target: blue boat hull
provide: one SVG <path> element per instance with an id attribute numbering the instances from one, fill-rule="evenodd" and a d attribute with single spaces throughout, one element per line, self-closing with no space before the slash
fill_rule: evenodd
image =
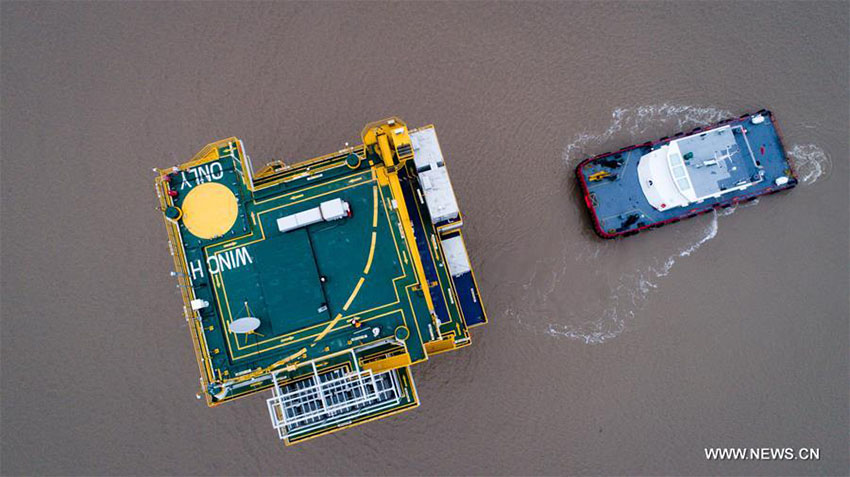
<path id="1" fill-rule="evenodd" d="M 665 137 L 655 141 L 626 147 L 617 151 L 605 153 L 583 161 L 576 168 L 577 178 L 596 233 L 603 238 L 610 239 L 631 235 L 719 209 L 752 200 L 757 197 L 793 188 L 798 182 L 792 164 L 788 158 L 773 114 L 765 109 L 754 113 L 724 120 L 707 127 L 697 128 L 689 133 L 681 132 L 671 137 Z M 651 206 L 644 195 L 638 177 L 637 166 L 641 157 L 655 149 L 680 138 L 727 126 L 745 126 L 754 161 L 764 173 L 762 181 L 747 188 L 685 206 L 662 211 Z M 753 118 L 760 115 L 766 119 L 760 123 L 753 123 Z M 788 181 L 778 186 L 775 180 L 786 177 Z"/>

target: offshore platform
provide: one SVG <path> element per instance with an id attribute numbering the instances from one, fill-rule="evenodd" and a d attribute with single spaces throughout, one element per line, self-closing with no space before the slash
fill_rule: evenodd
<path id="1" fill-rule="evenodd" d="M 267 408 L 275 431 L 289 445 L 418 406 L 418 400 L 410 367 L 433 355 L 470 345 L 470 328 L 487 322 L 461 230 L 463 221 L 433 125 L 410 131 L 398 117 L 368 124 L 361 133 L 363 144 L 292 165 L 276 161 L 255 172 L 239 138 L 230 138 L 210 144 L 185 164 L 157 171 L 155 184 L 184 303 L 184 310 L 200 371 L 201 393 L 210 407 L 269 389 Z"/>

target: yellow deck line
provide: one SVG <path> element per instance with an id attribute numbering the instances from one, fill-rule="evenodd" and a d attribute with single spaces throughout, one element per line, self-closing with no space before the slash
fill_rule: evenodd
<path id="1" fill-rule="evenodd" d="M 343 307 L 343 311 L 347 311 L 350 306 L 354 300 L 360 289 L 362 285 L 365 280 L 365 277 L 361 277 L 358 282 L 350 296 Z"/>
<path id="2" fill-rule="evenodd" d="M 373 201 L 374 205 L 373 210 L 373 220 L 372 224 L 373 228 L 376 228 L 378 223 L 378 189 L 376 184 L 373 188 Z"/>
<path id="3" fill-rule="evenodd" d="M 345 175 L 339 178 L 324 182 L 322 182 L 305 187 L 299 187 L 297 190 L 262 200 L 255 200 L 254 203 L 258 205 L 273 201 L 281 200 L 300 193 L 305 193 L 314 189 L 337 183 L 348 179 L 353 176 L 364 176 L 366 172 L 362 172 Z M 361 183 L 356 185 L 362 185 Z"/>
<path id="4" fill-rule="evenodd" d="M 319 341 L 327 335 L 331 330 L 343 317 L 340 312 L 327 326 L 314 340 L 314 343 Z"/>
<path id="5" fill-rule="evenodd" d="M 293 339 L 295 335 L 306 332 L 319 327 L 326 326 L 331 322 L 326 322 L 296 331 L 282 337 L 277 336 L 258 343 L 239 348 L 237 350 L 241 350 L 278 340 L 280 340 L 280 344 L 271 347 L 267 347 L 251 353 L 235 356 L 234 360 L 242 359 L 262 353 L 279 347 L 290 346 L 296 343 L 313 338 L 317 335 L 306 335 L 297 339 Z M 393 282 L 393 289 L 396 295 L 396 302 L 383 304 L 370 309 L 343 316 L 344 319 L 354 316 L 363 316 L 368 313 L 384 308 L 401 304 L 400 299 L 398 296 L 398 292 L 395 287 L 395 282 L 403 277 L 397 277 Z M 364 323 L 374 318 L 385 316 L 387 314 L 361 319 Z M 396 308 L 397 311 L 403 312 L 403 308 Z"/>
<path id="6" fill-rule="evenodd" d="M 364 275 L 368 274 L 370 270 L 374 255 L 376 243 L 376 231 L 372 231 L 371 245 L 366 265 L 363 272 Z"/>
<path id="7" fill-rule="evenodd" d="M 253 347 L 273 341 L 281 338 L 285 338 L 310 329 L 321 326 L 323 325 L 319 324 L 312 327 L 301 330 L 299 330 L 283 336 L 284 337 L 279 336 L 255 343 L 249 346 Z M 264 229 L 260 221 L 260 230 L 261 238 L 260 238 L 243 243 L 240 244 L 240 246 L 246 246 L 260 241 L 265 240 L 265 236 Z M 238 357 L 232 356 L 234 360 L 236 359 L 240 359 L 281 346 L 286 345 L 290 345 L 293 343 L 281 343 L 281 345 L 269 348 L 265 348 L 263 349 L 247 355 L 241 355 Z M 284 205 L 275 207 L 274 209 L 270 209 L 266 210 L 260 212 L 260 216 L 261 215 L 268 212 L 272 210 L 281 208 L 292 204 L 284 204 Z M 352 185 L 338 189 L 339 190 L 344 190 L 350 188 L 358 186 L 356 185 Z M 400 277 L 393 278 L 393 284 L 396 279 L 406 277 L 406 272 L 402 271 L 404 274 Z M 237 341 L 237 350 L 242 350 L 247 347 L 240 347 Z M 329 191 L 319 195 L 326 195 L 332 193 L 334 191 Z M 223 289 L 225 295 L 225 299 L 227 302 L 227 292 Z M 223 250 L 221 250 L 214 252 L 215 256 Z M 396 304 L 399 300 L 398 296 L 396 291 Z M 387 220 L 390 221 L 389 215 L 387 215 Z M 396 244 L 397 254 L 398 252 L 398 245 Z M 230 314 L 229 306 L 229 302 L 227 305 Z M 215 244 L 208 246 L 210 247 L 214 246 Z M 303 199 L 305 201 L 311 199 Z M 252 233 L 247 236 L 253 235 Z M 394 235 L 393 237 L 394 241 L 395 239 Z M 221 312 L 221 308 L 219 311 Z"/>
<path id="8" fill-rule="evenodd" d="M 307 348 L 303 348 L 295 353 L 285 358 L 274 363 L 270 368 L 282 365 L 307 353 Z"/>
<path id="9" fill-rule="evenodd" d="M 289 336 L 290 339 L 275 346 L 269 347 L 250 353 L 244 354 L 233 359 L 237 360 L 242 359 L 257 355 L 277 348 L 289 346 L 308 340 L 313 339 L 315 345 L 316 335 L 308 335 L 294 340 Z M 401 313 L 403 321 L 407 324 L 403 308 L 396 308 L 388 312 L 362 319 L 361 322 L 366 323 L 374 319 L 380 318 L 395 312 Z M 366 313 L 379 309 L 399 304 L 401 302 L 396 302 L 383 305 L 376 307 L 365 312 L 360 312 L 350 315 L 343 315 L 340 319 L 344 320 L 354 316 L 362 316 Z M 341 330 L 353 326 L 347 323 L 338 329 Z M 331 322 L 316 325 L 313 327 L 326 326 Z M 264 342 L 272 341 L 277 338 L 273 338 Z M 251 346 L 256 346 L 252 344 Z"/>
<path id="10" fill-rule="evenodd" d="M 256 354 L 281 346 L 290 345 L 293 343 L 288 343 L 279 345 L 274 347 L 256 351 L 247 355 L 235 356 L 233 352 L 230 340 L 227 340 L 228 348 L 228 352 L 233 360 L 241 359 Z M 265 213 L 291 205 L 313 199 L 314 198 L 333 193 L 335 190 L 330 190 L 323 193 L 288 204 L 284 204 L 279 206 L 262 211 L 258 214 L 262 216 Z M 217 283 L 218 287 L 223 291 L 225 300 L 225 305 L 232 322 L 232 312 L 230 308 L 228 296 L 223 281 L 223 277 L 219 278 L 216 273 L 214 276 L 216 280 L 221 280 L 220 284 Z M 254 239 L 247 242 L 238 244 L 238 246 L 246 246 L 266 239 L 264 229 L 260 221 L 260 238 Z M 275 337 L 250 345 L 251 348 L 259 345 L 279 339 L 281 337 Z M 354 184 L 356 185 L 351 185 L 337 189 L 337 191 L 356 187 L 362 184 Z M 248 347 L 241 347 L 237 340 L 235 344 L 236 351 L 240 351 Z M 225 320 L 222 312 L 220 300 L 217 300 L 221 319 Z M 212 253 L 213 255 L 217 255 L 225 250 L 220 249 Z M 204 248 L 208 249 L 215 246 L 220 246 L 220 244 L 213 244 Z M 245 235 L 244 237 L 249 237 L 255 236 L 255 233 Z M 224 327 L 227 330 L 226 324 L 223 320 L 222 323 Z M 293 335 L 299 332 L 298 331 L 291 333 Z M 359 285 L 355 291 L 355 292 L 359 289 Z M 347 311 L 347 308 L 343 309 Z M 315 326 L 321 326 L 320 324 Z"/>
<path id="11" fill-rule="evenodd" d="M 309 335 L 293 341 L 286 342 L 282 342 L 278 345 L 269 348 L 265 348 L 246 354 L 235 355 L 231 341 L 227 339 L 227 348 L 229 354 L 233 360 L 244 359 L 267 351 L 273 349 L 284 346 L 290 346 L 305 339 L 310 339 Z M 218 298 L 218 288 L 224 293 L 224 305 L 232 322 L 232 311 L 229 304 L 229 298 L 224 284 L 224 280 L 222 274 L 214 274 L 213 276 L 217 286 L 216 295 Z M 255 347 L 259 345 L 265 344 L 282 338 L 278 336 L 243 347 L 236 339 L 235 345 L 236 351 L 241 351 L 250 347 Z M 339 316 L 333 320 L 323 332 L 314 339 L 314 342 L 321 340 L 327 333 L 331 331 L 338 321 L 345 317 Z M 220 298 L 217 304 L 222 322 L 223 328 L 227 330 L 227 322 L 222 311 L 221 305 L 222 305 Z M 358 291 L 363 282 L 359 282 L 346 305 L 345 312 Z M 310 329 L 323 326 L 319 324 L 306 329 L 293 332 L 285 336 L 284 338 L 292 336 Z M 261 222 L 260 227 L 260 231 L 263 238 L 240 245 L 245 246 L 265 239 L 264 231 Z M 386 306 L 392 306 L 394 303 L 379 306 L 366 311 L 367 312 Z M 401 277 L 397 277 L 393 280 L 393 284 L 397 279 L 406 277 L 406 273 Z M 216 255 L 224 250 L 219 250 L 213 253 Z M 396 303 L 400 300 L 396 292 Z M 354 186 L 349 186 L 342 189 L 346 189 Z M 259 214 L 261 214 L 269 211 L 264 211 Z M 215 246 L 215 244 L 207 247 Z M 361 278 L 361 281 L 365 279 Z"/>
<path id="12" fill-rule="evenodd" d="M 245 242 L 241 242 L 236 246 L 245 246 L 260 242 L 266 239 L 262 222 L 260 220 L 259 225 L 259 237 L 255 231 L 236 238 L 234 239 L 238 241 L 244 239 L 252 239 Z M 311 197 L 306 198 L 289 204 L 285 204 L 259 212 L 259 216 L 275 210 L 307 201 L 337 192 L 365 184 L 357 184 L 333 190 Z M 222 249 L 222 243 L 214 243 L 203 247 L 208 252 L 217 247 L 220 247 L 218 249 L 212 252 L 214 255 L 227 250 Z"/>
<path id="13" fill-rule="evenodd" d="M 242 169 L 234 168 L 234 173 L 240 175 L 245 186 L 250 190 L 254 191 L 271 187 L 277 184 L 298 179 L 304 176 L 315 175 L 324 171 L 341 167 L 345 163 L 341 160 L 337 160 L 332 154 L 310 160 L 294 165 L 293 169 L 298 169 L 309 164 L 330 159 L 327 163 L 311 172 L 309 166 L 303 172 L 294 170 L 266 184 L 257 187 L 249 178 L 250 165 L 248 156 L 242 151 L 242 142 L 235 138 L 228 139 L 208 146 L 198 154 L 188 163 L 181 166 L 181 170 L 186 170 L 190 166 L 197 166 L 219 160 L 230 158 L 234 159 L 234 163 L 238 164 Z M 396 218 L 400 221 L 399 233 L 400 237 L 397 238 L 391 226 L 390 231 L 398 257 L 403 259 L 404 265 L 400 265 L 402 275 L 393 279 L 393 290 L 396 296 L 396 302 L 378 306 L 365 311 L 365 313 L 374 311 L 400 303 L 399 292 L 397 285 L 397 280 L 403 279 L 408 276 L 405 265 L 409 265 L 412 260 L 414 276 L 419 275 L 417 268 L 416 251 L 411 251 L 405 227 L 405 222 L 400 215 Z M 343 311 L 346 311 L 352 305 L 362 286 L 366 279 L 365 275 L 369 273 L 374 256 L 376 245 L 377 231 L 379 211 L 378 210 L 378 197 L 379 193 L 383 197 L 383 191 L 375 185 L 373 188 L 373 231 L 371 244 L 367 262 L 364 268 L 363 277 L 362 275 L 344 306 Z M 211 248 L 217 247 L 220 249 L 213 252 L 213 255 L 217 255 L 222 252 L 241 246 L 245 246 L 266 239 L 262 222 L 258 220 L 258 215 L 253 211 L 251 211 L 251 220 L 254 226 L 259 225 L 259 241 L 255 230 L 240 237 L 232 238 L 224 243 L 212 244 L 204 247 L 204 251 L 208 257 Z M 336 192 L 332 189 L 308 198 L 302 191 L 311 190 L 317 187 L 327 186 L 327 182 L 306 187 L 280 196 L 272 197 L 266 200 L 255 202 L 255 204 L 274 201 L 284 201 L 287 195 L 289 204 L 282 204 L 259 213 L 260 217 L 263 213 L 267 213 L 280 208 L 318 198 Z M 234 319 L 229 303 L 229 299 L 224 280 L 224 276 L 219 276 L 219 274 L 212 274 L 214 288 L 214 292 L 217 303 L 219 314 L 227 330 L 226 324 L 227 320 L 223 315 L 222 305 L 226 306 L 230 321 Z M 200 352 L 204 356 L 199 360 L 205 364 L 209 375 L 211 371 L 209 364 L 211 360 L 207 359 L 203 359 L 203 357 L 209 357 L 209 345 L 206 341 L 206 328 L 202 328 L 201 325 L 196 323 L 196 327 L 193 331 L 199 341 L 203 341 L 203 345 L 196 348 L 196 352 Z M 175 254 L 175 262 L 179 262 L 177 268 L 182 270 L 188 274 L 188 258 L 185 254 L 185 245 L 178 239 L 177 244 L 182 253 Z M 341 312 L 330 322 L 323 332 L 315 337 L 315 342 L 317 342 L 325 337 L 342 320 L 346 318 Z M 416 286 L 415 282 L 405 287 L 409 311 L 414 314 L 413 327 L 417 329 L 420 339 L 424 343 L 421 336 L 421 331 L 416 323 L 415 317 L 416 313 L 412 304 L 410 294 L 411 288 Z M 295 360 L 307 354 L 307 348 L 302 348 L 301 350 L 275 363 L 267 369 Z M 405 313 L 404 307 L 394 310 L 368 318 L 363 319 L 364 322 L 372 320 L 388 314 L 397 313 L 401 313 L 403 323 L 409 327 Z M 349 187 L 342 187 L 336 191 L 344 190 L 357 183 L 362 181 L 365 177 L 362 175 L 356 175 L 348 180 Z M 400 187 L 392 181 L 385 177 L 385 185 L 389 185 L 391 198 Z M 260 171 L 260 173 L 254 173 L 256 179 L 277 174 L 275 170 L 270 168 L 266 171 Z M 230 154 L 227 156 L 222 156 L 215 146 L 222 144 L 226 144 L 230 149 L 223 151 Z M 413 407 L 418 405 L 418 398 L 415 387 L 412 387 L 412 382 L 411 380 L 412 394 L 411 398 Z M 297 335 L 302 333 L 308 330 L 299 330 L 289 334 L 288 337 L 290 341 Z M 370 167 L 369 173 L 372 181 L 376 180 L 376 171 L 374 167 Z M 381 204 L 385 206 L 385 213 L 390 224 L 393 222 L 390 219 L 391 211 L 386 207 L 390 204 Z M 386 416 L 376 416 L 360 422 L 356 421 L 344 427 L 346 427 Z M 270 385 L 262 382 L 258 382 L 251 385 L 265 388 Z M 403 381 L 407 381 L 408 374 L 402 372 L 400 377 Z M 226 343 L 231 356 L 233 351 L 230 347 L 231 341 L 228 339 Z M 409 405 L 407 405 L 389 414 L 394 414 L 406 409 Z M 295 343 L 282 343 L 272 348 L 282 346 L 290 346 Z M 242 349 L 237 338 L 235 344 L 237 349 Z M 219 292 L 224 295 L 224 304 L 221 303 Z M 344 180 L 346 178 L 342 178 L 329 181 L 332 183 Z M 168 200 L 160 195 L 160 200 L 167 204 Z M 255 352 L 245 356 L 241 356 L 235 359 L 244 358 L 259 352 Z M 305 339 L 310 339 L 308 335 L 295 341 L 301 341 Z M 268 342 L 282 338 L 279 336 L 268 340 Z M 318 324 L 308 328 L 317 328 L 323 326 Z M 238 154 L 240 160 L 236 160 L 234 153 Z M 247 243 L 240 244 L 239 240 L 246 240 Z M 422 359 L 420 361 L 427 360 L 427 355 Z M 401 247 L 397 240 L 398 238 L 403 246 Z M 235 398 L 245 397 L 247 394 L 243 396 L 236 396 Z M 184 295 L 184 303 L 188 300 Z M 428 128 L 428 126 L 419 129 L 423 130 Z M 440 334 L 439 326 L 436 333 Z M 219 380 L 224 379 L 219 374 Z M 353 325 L 349 325 L 342 328 L 346 328 Z M 215 372 L 221 372 L 217 368 Z M 207 398 L 208 404 L 212 404 Z M 357 315 L 364 313 L 360 311 Z M 314 437 L 310 435 L 307 439 Z M 247 375 L 240 378 L 247 378 Z M 286 337 L 284 339 L 280 341 L 286 341 Z M 202 366 L 202 376 L 204 370 Z M 406 391 L 404 396 L 408 396 Z M 322 432 L 317 435 L 325 434 Z M 334 432 L 330 430 L 326 432 Z"/>
<path id="14" fill-rule="evenodd" d="M 288 338 L 292 337 L 297 334 L 326 325 L 318 324 L 305 329 L 299 330 L 283 336 L 279 336 L 255 343 L 249 346 L 254 347 L 280 339 L 281 343 L 275 346 L 265 348 L 250 353 L 233 356 L 234 360 L 244 359 L 270 350 L 285 346 L 290 346 L 296 343 L 312 338 L 312 336 L 305 336 L 301 338 L 284 342 Z M 401 269 L 402 275 L 393 279 L 393 289 L 396 295 L 396 300 L 395 302 L 377 306 L 371 309 L 359 312 L 358 314 L 361 314 L 370 312 L 386 306 L 392 306 L 400 303 L 400 299 L 398 295 L 398 291 L 395 287 L 395 282 L 400 279 L 406 278 L 407 274 L 402 265 Z M 393 240 L 399 261 L 401 262 L 401 255 L 395 234 L 390 227 L 390 234 Z M 244 246 L 266 239 L 261 221 L 260 221 L 260 232 L 263 238 L 240 244 Z M 384 208 L 388 223 L 391 223 L 391 219 L 387 208 Z M 238 341 L 236 344 L 237 350 L 241 351 L 248 347 L 240 347 Z M 377 189 L 380 195 L 383 196 L 383 190 Z M 320 340 L 323 335 L 314 339 L 314 342 Z M 225 301 L 227 301 L 227 295 L 226 290 L 223 290 L 225 295 Z M 404 253 L 405 263 L 407 263 L 407 255 Z M 406 323 L 406 318 L 404 318 L 404 313 L 402 312 L 403 319 Z M 354 186 L 349 186 L 343 188 L 346 189 Z M 382 205 L 388 206 L 381 201 Z M 230 351 L 230 346 L 228 346 L 228 350 Z M 229 303 L 228 306 L 228 312 L 229 310 Z M 346 318 L 347 316 L 341 317 Z M 213 245 L 208 246 L 212 247 Z"/>
<path id="15" fill-rule="evenodd" d="M 244 382 L 244 381 L 258 377 L 272 370 L 304 355 L 308 352 L 306 348 L 303 348 L 297 352 L 278 361 L 267 367 L 259 369 L 247 374 L 229 380 L 229 382 L 234 383 Z"/>
<path id="16" fill-rule="evenodd" d="M 205 247 L 207 249 L 218 246 L 220 249 L 212 253 L 215 255 L 228 249 L 240 246 L 244 246 L 261 241 L 265 239 L 265 234 L 263 228 L 262 222 L 259 221 L 260 237 L 253 240 L 251 240 L 252 237 L 256 237 L 256 233 L 250 233 L 236 239 L 232 239 L 224 244 L 212 244 Z M 335 190 L 333 189 L 327 191 L 310 197 L 304 197 L 304 194 L 297 194 L 302 191 L 294 192 L 286 195 L 290 196 L 290 203 L 276 206 L 259 212 L 259 215 L 292 205 L 303 202 L 336 192 L 358 186 L 359 184 L 353 184 L 349 181 L 347 186 L 341 187 Z M 290 346 L 305 339 L 309 339 L 309 335 L 293 341 L 282 343 L 277 346 L 239 356 L 233 356 L 230 346 L 228 346 L 228 351 L 234 360 L 243 359 L 259 353 L 283 346 Z M 379 215 L 378 205 L 379 201 L 378 195 L 383 196 L 383 192 L 377 185 L 373 185 L 373 227 L 377 229 L 377 218 Z M 347 318 L 340 313 L 327 326 L 324 331 L 314 338 L 314 343 L 319 341 L 327 335 L 342 319 Z M 216 282 L 217 288 L 221 290 L 224 294 L 226 310 L 231 314 L 227 293 L 223 281 L 223 277 L 219 277 L 216 273 L 213 278 Z M 345 306 L 344 310 L 350 307 L 360 288 L 365 280 L 365 277 L 362 277 L 356 286 Z M 391 306 L 399 303 L 398 290 L 393 287 L 396 294 L 396 302 L 378 306 L 366 311 L 367 312 L 379 309 L 387 306 Z M 395 243 L 397 255 L 402 255 L 406 264 L 408 263 L 407 254 L 403 250 L 400 254 L 399 243 Z M 264 344 L 281 338 L 279 336 L 262 341 L 250 346 L 255 346 L 260 344 Z M 398 279 L 406 278 L 407 274 L 402 266 L 402 276 L 395 278 L 392 280 L 394 284 Z M 403 309 L 399 309 L 396 311 L 401 312 L 403 321 L 408 326 L 406 317 Z M 293 337 L 299 333 L 307 330 L 299 330 L 288 335 L 287 337 Z M 318 184 L 301 190 L 312 189 L 326 184 Z M 221 313 L 221 301 L 217 299 L 221 318 L 223 318 L 223 313 Z M 237 349 L 240 350 L 244 349 L 237 340 L 235 344 Z M 276 197 L 261 202 L 269 202 L 273 200 L 279 200 L 283 197 Z M 385 214 L 387 214 L 387 219 L 391 222 L 389 215 L 389 211 L 385 207 Z M 374 180 L 375 172 L 376 171 L 372 170 L 370 172 L 372 176 L 370 179 Z M 338 182 L 345 179 L 341 178 L 331 181 L 331 183 Z M 397 240 L 391 229 L 391 235 L 394 242 Z M 247 238 L 248 242 L 239 243 L 241 239 L 244 239 Z M 370 248 L 370 255 L 375 254 L 371 246 Z M 408 298 L 408 305 L 413 312 L 412 306 L 409 302 L 409 295 Z M 375 317 L 363 320 L 364 322 L 377 317 Z M 314 325 L 312 328 L 323 326 L 321 325 Z M 359 180 L 362 175 L 355 178 Z M 228 340 L 227 344 L 232 343 Z M 406 248 L 407 244 L 403 242 Z M 418 326 L 415 326 L 418 332 Z M 296 195 L 296 197 L 292 197 L 292 195 Z M 200 336 L 204 336 L 202 332 Z M 296 353 L 297 355 L 301 353 Z"/>
<path id="17" fill-rule="evenodd" d="M 267 183 L 255 190 L 261 190 L 281 183 L 288 182 L 304 177 L 321 173 L 331 169 L 343 166 L 345 163 L 345 157 L 335 158 L 336 153 L 325 156 L 322 156 L 297 163 L 289 166 L 288 172 L 284 171 L 284 176 Z M 310 165 L 323 161 L 331 161 L 326 164 L 315 169 L 309 169 Z M 256 176 L 255 179 L 265 179 L 269 174 Z"/>

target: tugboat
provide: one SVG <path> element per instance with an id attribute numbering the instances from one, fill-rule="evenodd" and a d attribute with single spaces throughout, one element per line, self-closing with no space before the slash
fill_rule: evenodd
<path id="1" fill-rule="evenodd" d="M 689 218 L 794 187 L 798 181 L 783 145 L 781 135 L 772 113 L 763 109 L 758 112 L 724 120 L 707 127 L 694 129 L 688 134 L 683 132 L 651 142 L 629 146 L 614 152 L 608 152 L 583 161 L 576 167 L 576 174 L 597 235 L 606 239 L 627 236 Z"/>

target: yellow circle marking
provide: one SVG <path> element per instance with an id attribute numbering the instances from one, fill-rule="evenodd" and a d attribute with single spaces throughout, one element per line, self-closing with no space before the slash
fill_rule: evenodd
<path id="1" fill-rule="evenodd" d="M 183 218 L 183 223 L 192 234 L 203 239 L 210 239 L 221 236 L 229 231 L 235 222 L 238 214 L 238 203 L 236 197 L 230 189 L 219 183 L 209 182 L 197 186 L 189 192 L 182 204 Z"/>
<path id="2" fill-rule="evenodd" d="M 409 330 L 406 326 L 402 325 L 398 327 L 397 327 L 394 332 L 396 338 L 402 340 L 406 340 L 409 336 Z"/>

